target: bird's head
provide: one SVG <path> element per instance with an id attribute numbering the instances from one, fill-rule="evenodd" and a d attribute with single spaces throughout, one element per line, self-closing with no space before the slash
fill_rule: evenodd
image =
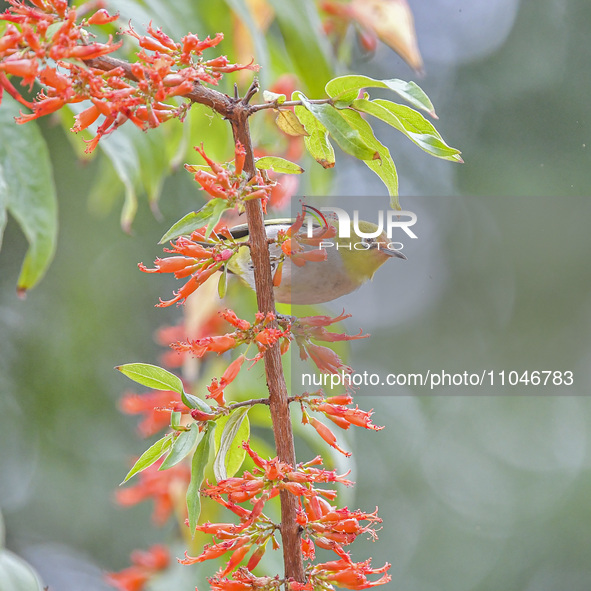
<path id="1" fill-rule="evenodd" d="M 392 243 L 385 231 L 374 237 L 361 237 L 357 235 L 351 223 L 350 238 L 335 237 L 334 239 L 346 270 L 352 276 L 357 277 L 362 281 L 372 277 L 376 270 L 390 258 L 398 258 L 406 260 L 407 258 L 401 251 L 387 247 Z M 371 235 L 376 233 L 379 228 L 376 224 L 361 220 L 358 223 L 359 234 Z"/>

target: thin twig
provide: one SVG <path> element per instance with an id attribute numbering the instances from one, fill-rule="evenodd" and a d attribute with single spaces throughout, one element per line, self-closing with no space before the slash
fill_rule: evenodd
<path id="1" fill-rule="evenodd" d="M 277 99 L 275 101 L 267 103 L 256 104 L 249 107 L 249 114 L 250 114 L 266 109 L 273 109 L 277 110 L 283 107 L 302 106 L 304 105 L 303 101 L 293 100 L 295 101 L 286 101 L 280 104 Z M 326 99 L 322 99 L 308 100 L 307 102 L 311 104 L 334 104 L 333 98 L 328 98 Z"/>
<path id="2" fill-rule="evenodd" d="M 260 87 L 258 79 L 255 77 L 254 79 L 242 100 L 243 105 L 248 105 L 248 104 L 254 95 L 258 92 Z"/>
<path id="3" fill-rule="evenodd" d="M 229 411 L 235 410 L 234 409 L 246 406 L 253 406 L 257 404 L 262 404 L 269 405 L 269 398 L 260 398 L 258 399 L 253 399 L 245 401 L 232 404 L 226 407 Z"/>

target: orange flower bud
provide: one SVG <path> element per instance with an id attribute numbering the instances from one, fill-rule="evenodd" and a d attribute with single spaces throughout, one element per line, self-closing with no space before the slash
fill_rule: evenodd
<path id="1" fill-rule="evenodd" d="M 115 21 L 119 16 L 119 12 L 113 16 L 109 15 L 108 11 L 104 9 L 100 9 L 95 13 L 88 19 L 88 23 L 94 25 L 103 25 Z"/>
<path id="2" fill-rule="evenodd" d="M 336 449 L 348 457 L 352 454 L 340 448 L 336 442 L 336 437 L 328 427 L 313 417 L 309 419 L 310 424 L 315 428 L 318 433 L 324 440 L 327 443 L 332 447 Z"/>

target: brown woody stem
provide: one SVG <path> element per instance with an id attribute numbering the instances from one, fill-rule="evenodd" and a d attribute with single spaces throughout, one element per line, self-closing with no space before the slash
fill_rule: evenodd
<path id="1" fill-rule="evenodd" d="M 293 434 L 289 406 L 289 398 L 282 365 L 280 349 L 278 343 L 265 352 L 265 363 L 270 411 L 278 459 L 295 467 L 296 463 Z M 246 211 L 249 228 L 250 251 L 253 264 L 258 307 L 261 313 L 275 312 L 275 305 L 268 243 L 260 200 L 246 202 Z M 287 491 L 282 491 L 280 496 L 281 506 L 281 528 L 285 573 L 285 578 L 292 578 L 300 582 L 305 582 L 300 541 L 300 532 L 296 519 L 298 506 L 296 497 Z M 243 102 L 230 118 L 235 142 L 240 142 L 246 150 L 244 169 L 248 175 L 253 176 L 256 172 L 255 163 L 248 123 L 249 109 L 247 104 Z"/>
<path id="2" fill-rule="evenodd" d="M 256 79 L 242 99 L 230 97 L 220 92 L 195 83 L 192 91 L 185 96 L 192 101 L 209 107 L 230 121 L 235 143 L 240 142 L 246 151 L 244 171 L 251 177 L 257 174 L 248 122 L 248 117 L 256 111 L 269 107 L 265 105 L 249 105 L 250 100 L 259 89 Z M 295 467 L 296 463 L 293 434 L 289 406 L 290 401 L 284 376 L 279 343 L 267 350 L 264 357 L 269 398 L 269 405 L 277 453 L 279 460 Z M 275 312 L 275 304 L 268 242 L 260 199 L 245 202 L 249 232 L 250 253 L 253 263 L 258 308 L 261 313 Z M 292 578 L 299 582 L 305 582 L 300 540 L 300 528 L 296 521 L 298 506 L 296 496 L 283 490 L 280 495 L 281 507 L 281 531 L 283 547 L 285 578 Z M 123 68 L 126 78 L 136 80 L 129 63 L 115 58 L 105 56 L 86 61 L 88 66 L 107 71 L 119 67 Z"/>

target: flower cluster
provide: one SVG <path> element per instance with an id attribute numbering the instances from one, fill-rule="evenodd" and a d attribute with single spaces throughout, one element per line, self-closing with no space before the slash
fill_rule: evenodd
<path id="1" fill-rule="evenodd" d="M 131 27 L 125 32 L 137 39 L 141 48 L 135 63 L 122 65 L 115 63 L 97 68 L 94 60 L 112 53 L 121 47 L 122 42 L 114 43 L 111 35 L 105 43 L 91 41 L 93 36 L 88 30 L 88 25 L 104 25 L 117 19 L 118 15 L 109 15 L 104 8 L 78 23 L 79 15 L 85 13 L 85 7 L 70 8 L 65 0 L 31 0 L 31 7 L 22 0 L 10 0 L 10 6 L 0 19 L 9 22 L 0 39 L 0 99 L 2 89 L 34 111 L 30 114 L 21 116 L 16 122 L 23 123 L 54 112 L 64 106 L 88 100 L 92 104 L 78 114 L 72 130 L 78 132 L 92 125 L 100 116 L 104 118 L 93 139 L 88 142 L 87 152 L 93 151 L 99 140 L 129 120 L 142 129 L 152 128 L 173 117 L 183 119 L 190 104 L 166 103 L 169 99 L 190 94 L 196 83 L 217 84 L 223 73 L 243 69 L 259 69 L 253 65 L 230 64 L 224 55 L 208 60 L 203 59 L 203 51 L 219 44 L 223 38 L 221 34 L 201 40 L 194 34 L 188 34 L 177 43 L 160 30 L 147 25 L 148 36 L 141 36 Z M 21 77 L 23 85 L 31 87 L 37 81 L 44 86 L 32 104 L 24 100 L 6 75 Z"/>
<path id="2" fill-rule="evenodd" d="M 357 563 L 352 562 L 346 553 L 339 560 L 316 564 L 310 571 L 307 584 L 292 584 L 292 590 L 297 591 L 312 591 L 316 589 L 326 589 L 329 584 L 329 589 L 334 585 L 355 590 L 365 589 L 391 582 L 391 576 L 386 572 L 391 566 L 388 562 L 384 566 L 375 569 L 371 567 L 371 559 Z M 383 574 L 380 578 L 373 581 L 367 579 L 368 574 Z"/>
<path id="3" fill-rule="evenodd" d="M 323 423 L 314 417 L 310 417 L 305 407 L 306 406 L 313 411 L 322 413 L 335 424 L 346 430 L 352 425 L 358 426 L 377 431 L 384 428 L 371 423 L 371 416 L 374 410 L 366 411 L 359 409 L 357 405 L 353 408 L 349 407 L 353 399 L 349 394 L 345 394 L 324 398 L 321 390 L 311 394 L 305 394 L 295 398 L 301 403 L 302 417 L 302 423 L 312 425 L 323 439 L 332 447 L 347 456 L 352 455 L 339 447 L 334 433 Z"/>
<path id="4" fill-rule="evenodd" d="M 250 178 L 243 172 L 246 150 L 238 141 L 235 147 L 235 156 L 233 164 L 229 163 L 221 165 L 211 160 L 203 150 L 203 146 L 195 148 L 207 163 L 210 171 L 204 170 L 202 166 L 185 164 L 185 168 L 194 175 L 195 179 L 208 194 L 211 198 L 224 200 L 226 208 L 237 208 L 239 213 L 243 213 L 245 201 L 260 199 L 265 213 L 266 211 L 266 204 L 276 183 L 265 179 L 259 171 Z"/>
<path id="5" fill-rule="evenodd" d="M 157 258 L 154 263 L 155 267 L 151 269 L 146 267 L 143 263 L 137 264 L 141 271 L 148 273 L 173 273 L 176 279 L 191 277 L 174 295 L 175 297 L 167 301 L 160 300 L 158 307 L 166 307 L 176 303 L 181 303 L 217 271 L 221 269 L 240 247 L 240 243 L 235 243 L 226 228 L 221 228 L 217 234 L 214 230 L 208 237 L 206 233 L 206 228 L 200 228 L 192 233 L 189 238 L 182 236 L 171 242 L 172 249 L 165 249 L 163 251 L 177 255 L 163 259 Z"/>
<path id="6" fill-rule="evenodd" d="M 258 361 L 266 350 L 282 339 L 282 352 L 288 351 L 289 343 L 289 328 L 281 329 L 275 325 L 275 315 L 271 313 L 267 314 L 256 313 L 254 323 L 241 319 L 231 310 L 228 309 L 219 313 L 226 321 L 236 328 L 234 332 L 221 335 L 201 338 L 172 344 L 173 349 L 182 353 L 189 352 L 199 358 L 209 352 L 214 352 L 220 354 L 244 344 L 254 344 L 259 352 L 253 360 Z"/>
<path id="7" fill-rule="evenodd" d="M 336 498 L 336 490 L 317 488 L 318 484 L 339 483 L 349 486 L 351 482 L 334 471 L 317 468 L 322 463 L 319 456 L 295 468 L 277 459 L 265 460 L 250 448 L 246 441 L 243 446 L 256 465 L 252 472 L 247 471 L 241 476 L 220 481 L 215 485 L 208 484 L 201 492 L 235 513 L 239 518 L 239 523 L 206 523 L 197 526 L 197 530 L 214 535 L 214 543 L 205 546 L 202 553 L 196 557 L 186 556 L 178 562 L 187 565 L 198 563 L 231 553 L 225 567 L 210 580 L 212 588 L 229 590 L 238 589 L 263 589 L 275 587 L 279 582 L 278 578 L 256 577 L 250 574 L 264 555 L 268 542 L 277 547 L 274 535 L 279 526 L 273 523 L 263 512 L 266 503 L 284 491 L 297 496 L 301 502 L 297 520 L 303 533 L 302 552 L 307 559 L 315 558 L 315 546 L 335 551 L 342 561 L 348 560 L 348 556 L 342 547 L 351 543 L 358 535 L 367 533 L 372 537 L 376 537 L 373 525 L 381 522 L 376 512 L 351 511 L 347 508 L 339 509 L 329 503 Z M 310 567 L 310 573 L 318 582 L 322 579 L 329 584 L 333 581 L 329 562 L 327 568 Z M 226 577 L 243 562 L 251 551 L 246 567 L 239 568 L 230 579 Z M 350 569 L 356 570 L 359 566 L 349 560 Z M 253 508 L 243 507 L 240 503 L 249 503 Z M 384 572 L 390 565 L 386 565 L 383 569 L 371 572 Z"/>
<path id="8" fill-rule="evenodd" d="M 334 374 L 342 372 L 351 373 L 352 369 L 343 363 L 339 356 L 330 348 L 312 343 L 311 339 L 327 342 L 348 341 L 366 338 L 370 335 L 360 333 L 356 335 L 351 335 L 328 332 L 325 327 L 342 321 L 352 316 L 344 313 L 334 318 L 326 316 L 301 317 L 291 326 L 291 332 L 300 349 L 300 358 L 305 361 L 309 356 L 321 372 Z"/>
<path id="9" fill-rule="evenodd" d="M 113 572 L 106 575 L 106 581 L 121 591 L 141 591 L 150 580 L 159 572 L 167 568 L 169 564 L 169 553 L 166 547 L 159 545 L 155 545 L 146 551 L 135 550 L 131 555 L 132 566 L 118 572 Z"/>
<path id="10" fill-rule="evenodd" d="M 318 397 L 309 398 L 305 401 L 311 410 L 324 413 L 326 417 L 342 428 L 346 430 L 352 425 L 360 426 L 369 429 L 378 431 L 383 429 L 383 427 L 374 425 L 371 421 L 371 416 L 374 410 L 368 411 L 363 411 L 356 406 L 352 408 L 346 405 L 352 404 L 352 397 L 346 394 L 326 398 Z M 315 396 L 322 395 L 322 391 L 319 391 L 310 396 Z M 302 406 L 304 401 L 302 400 Z"/>

